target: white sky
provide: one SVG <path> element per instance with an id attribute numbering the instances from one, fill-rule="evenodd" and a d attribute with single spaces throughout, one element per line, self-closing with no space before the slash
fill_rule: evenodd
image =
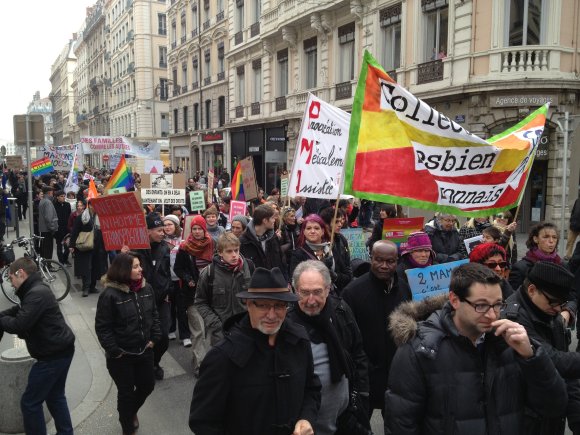
<path id="1" fill-rule="evenodd" d="M 25 114 L 29 103 L 33 98 L 34 92 L 39 91 L 41 98 L 47 98 L 51 88 L 50 79 L 51 67 L 72 35 L 80 29 L 86 16 L 86 7 L 95 4 L 96 0 L 6 0 L 1 2 L 0 13 L 4 18 L 0 30 L 0 40 L 3 46 L 3 61 L 0 70 L 0 82 L 2 86 L 2 97 L 0 101 L 0 142 L 13 142 L 13 114 Z"/>

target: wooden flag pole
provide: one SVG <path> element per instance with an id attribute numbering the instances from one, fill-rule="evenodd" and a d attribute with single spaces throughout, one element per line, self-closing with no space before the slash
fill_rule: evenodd
<path id="1" fill-rule="evenodd" d="M 335 203 L 335 207 L 333 219 L 331 222 L 331 234 L 330 247 L 331 253 L 333 247 L 335 232 L 335 223 L 337 216 L 338 208 L 340 197 L 340 193 L 339 193 Z"/>

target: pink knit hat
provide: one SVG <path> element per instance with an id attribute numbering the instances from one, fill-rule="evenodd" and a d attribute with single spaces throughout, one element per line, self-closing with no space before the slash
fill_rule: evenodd
<path id="1" fill-rule="evenodd" d="M 432 245 L 431 241 L 427 233 L 420 231 L 409 234 L 407 244 L 401 254 L 401 255 L 405 255 L 411 252 L 416 250 L 423 249 L 429 250 L 433 252 Z"/>

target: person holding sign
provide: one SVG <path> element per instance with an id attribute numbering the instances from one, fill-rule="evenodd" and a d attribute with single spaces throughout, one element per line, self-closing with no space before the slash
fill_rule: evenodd
<path id="1" fill-rule="evenodd" d="M 445 213 L 440 213 L 436 218 L 425 226 L 425 231 L 429 236 L 434 250 L 436 254 L 436 262 L 441 263 L 451 262 L 466 258 L 463 252 L 464 243 L 457 229 L 456 224 L 457 218 L 453 215 Z"/>
<path id="2" fill-rule="evenodd" d="M 435 253 L 432 248 L 431 242 L 426 232 L 414 232 L 409 235 L 406 246 L 402 252 L 399 264 L 397 267 L 397 274 L 400 279 L 408 282 L 407 276 L 405 272 L 408 269 L 424 268 L 438 263 L 435 260 Z"/>

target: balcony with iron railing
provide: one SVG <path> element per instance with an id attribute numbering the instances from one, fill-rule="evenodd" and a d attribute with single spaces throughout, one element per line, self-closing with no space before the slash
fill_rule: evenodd
<path id="1" fill-rule="evenodd" d="M 204 86 L 206 86 L 210 84 L 211 84 L 211 76 L 209 77 L 205 77 L 204 80 Z"/>
<path id="2" fill-rule="evenodd" d="M 207 20 L 203 23 L 203 29 L 204 31 L 208 29 L 209 29 L 210 25 L 210 21 L 209 19 Z"/>
<path id="3" fill-rule="evenodd" d="M 197 82 L 193 82 L 192 85 L 192 90 L 195 90 L 199 88 L 199 82 L 195 81 Z"/>
<path id="4" fill-rule="evenodd" d="M 223 10 L 219 12 L 218 13 L 216 16 L 216 23 L 218 23 L 223 20 L 224 20 L 224 12 Z"/>
<path id="5" fill-rule="evenodd" d="M 186 35 L 183 35 L 181 38 L 181 44 L 184 44 L 185 43 L 187 38 L 186 39 Z"/>
<path id="6" fill-rule="evenodd" d="M 243 118 L 244 116 L 244 106 L 242 105 L 235 107 L 235 117 L 238 118 Z"/>
<path id="7" fill-rule="evenodd" d="M 188 91 L 188 87 L 187 85 L 183 85 L 181 88 L 181 92 L 184 93 L 186 93 Z"/>
<path id="8" fill-rule="evenodd" d="M 348 82 L 337 83 L 335 86 L 335 99 L 337 100 L 348 99 L 352 97 L 352 84 L 349 80 Z"/>
<path id="9" fill-rule="evenodd" d="M 275 6 L 263 11 L 261 18 L 262 22 L 261 34 L 269 36 L 278 32 L 281 26 L 293 25 L 301 21 L 307 20 L 310 21 L 310 16 L 314 13 L 320 11 L 322 2 L 294 0 L 280 0 L 277 2 L 270 2 L 270 4 L 275 4 Z M 345 0 L 328 0 L 323 2 L 325 10 L 333 10 L 337 6 L 344 4 Z"/>
<path id="10" fill-rule="evenodd" d="M 444 67 L 443 62 L 440 58 L 436 60 L 423 63 L 418 65 L 417 74 L 417 84 L 431 83 L 443 80 L 444 72 Z"/>
<path id="11" fill-rule="evenodd" d="M 260 106 L 261 106 L 260 102 L 255 102 L 251 103 L 251 115 L 259 115 L 260 113 Z"/>
<path id="12" fill-rule="evenodd" d="M 250 28 L 250 37 L 252 37 L 256 36 L 260 34 L 260 23 L 258 22 L 254 23 L 253 23 Z"/>
<path id="13" fill-rule="evenodd" d="M 243 31 L 238 31 L 240 32 L 235 33 L 234 38 L 234 44 L 237 45 L 242 43 L 243 41 Z"/>
<path id="14" fill-rule="evenodd" d="M 279 96 L 281 97 L 276 97 L 275 102 L 275 111 L 279 111 L 286 110 L 287 108 L 287 103 L 286 96 Z"/>
<path id="15" fill-rule="evenodd" d="M 218 71 L 217 77 L 217 81 L 221 81 L 225 79 L 225 72 L 223 71 L 219 72 Z"/>
<path id="16" fill-rule="evenodd" d="M 191 34 L 192 38 L 196 37 L 198 34 L 198 28 L 196 28 L 192 30 Z"/>

